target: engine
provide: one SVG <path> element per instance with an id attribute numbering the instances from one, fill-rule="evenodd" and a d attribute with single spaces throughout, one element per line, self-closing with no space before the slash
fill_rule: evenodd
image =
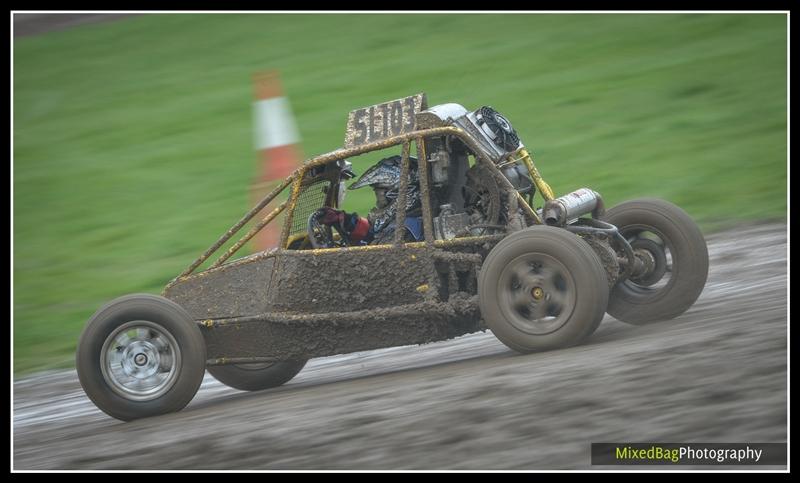
<path id="1" fill-rule="evenodd" d="M 465 171 L 467 167 L 464 146 L 453 146 L 443 141 L 429 141 L 431 180 L 434 187 L 447 192 L 441 199 L 450 201 L 439 206 L 439 215 L 434 220 L 434 227 L 438 238 L 448 239 L 462 235 L 467 232 L 473 235 L 485 234 L 500 222 L 503 200 L 489 173 L 480 172 L 477 165 Z M 507 118 L 489 106 L 484 106 L 470 113 L 462 105 L 450 103 L 435 106 L 416 115 L 417 126 L 424 128 L 452 125 L 468 132 L 481 146 L 502 173 L 519 193 L 531 201 L 535 192 L 535 186 L 526 168 L 508 157 L 525 147 Z M 466 173 L 466 184 L 458 186 L 455 181 L 463 178 Z"/>

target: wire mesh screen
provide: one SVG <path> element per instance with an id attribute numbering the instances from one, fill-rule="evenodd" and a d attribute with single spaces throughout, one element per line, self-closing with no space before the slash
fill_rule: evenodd
<path id="1" fill-rule="evenodd" d="M 331 185 L 330 179 L 322 179 L 303 188 L 298 198 L 292 220 L 289 234 L 290 236 L 307 230 L 308 219 L 312 212 L 322 207 L 325 202 L 327 193 Z"/>

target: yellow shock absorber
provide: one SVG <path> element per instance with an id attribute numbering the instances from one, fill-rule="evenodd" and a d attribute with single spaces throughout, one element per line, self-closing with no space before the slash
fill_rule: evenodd
<path id="1" fill-rule="evenodd" d="M 532 178 L 534 183 L 544 199 L 547 201 L 551 200 L 555 198 L 552 188 L 548 184 L 541 176 L 534 164 L 530 154 L 526 149 L 522 148 L 519 151 L 521 158 L 527 168 L 529 173 Z"/>

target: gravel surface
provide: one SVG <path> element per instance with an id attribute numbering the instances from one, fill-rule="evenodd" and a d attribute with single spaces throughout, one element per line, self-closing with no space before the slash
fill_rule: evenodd
<path id="1" fill-rule="evenodd" d="M 708 283 L 699 300 L 688 312 L 674 320 L 646 326 L 629 326 L 607 316 L 594 336 L 579 347 L 521 356 L 504 347 L 489 331 L 429 345 L 401 347 L 312 360 L 298 376 L 283 387 L 257 393 L 245 393 L 224 387 L 208 375 L 194 401 L 179 413 L 127 423 L 114 420 L 95 408 L 82 392 L 74 371 L 41 374 L 14 382 L 13 469 L 612 469 L 663 469 L 667 467 L 591 467 L 590 442 L 786 442 L 787 433 L 787 225 L 759 225 L 709 236 L 710 273 Z"/>

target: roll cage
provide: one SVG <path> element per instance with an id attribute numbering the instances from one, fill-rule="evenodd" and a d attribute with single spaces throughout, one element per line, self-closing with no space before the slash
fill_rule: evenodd
<path id="1" fill-rule="evenodd" d="M 289 197 L 272 210 L 209 266 L 207 271 L 221 266 L 261 230 L 285 211 L 285 216 L 278 247 L 271 250 L 286 250 L 304 229 L 309 207 L 300 202 L 302 197 L 315 187 L 321 188 L 313 198 L 327 206 L 335 206 L 338 187 L 338 170 L 334 163 L 347 158 L 402 145 L 402 167 L 396 219 L 397 226 L 403 226 L 406 215 L 406 196 L 408 185 L 410 143 L 415 142 L 418 161 L 424 235 L 424 241 L 405 244 L 441 247 L 451 244 L 455 240 L 437 240 L 434 235 L 433 222 L 434 209 L 431 205 L 429 160 L 426 151 L 426 139 L 452 137 L 464 144 L 477 163 L 487 168 L 505 197 L 507 231 L 515 231 L 531 224 L 542 224 L 541 219 L 498 168 L 498 163 L 515 160 L 492 159 L 492 152 L 462 128 L 450 126 L 417 130 L 350 148 L 343 148 L 311 158 L 281 182 L 182 272 L 166 286 L 164 290 L 191 275 L 272 201 L 288 190 Z M 397 230 L 393 242 L 394 246 L 404 244 L 402 230 Z M 481 237 L 493 237 L 490 235 L 469 236 L 477 243 Z M 339 250 L 343 248 L 324 248 L 317 251 Z M 520 208 L 525 220 L 519 219 Z M 355 250 L 364 247 L 348 247 Z M 313 206 L 312 211 L 322 206 Z"/>

